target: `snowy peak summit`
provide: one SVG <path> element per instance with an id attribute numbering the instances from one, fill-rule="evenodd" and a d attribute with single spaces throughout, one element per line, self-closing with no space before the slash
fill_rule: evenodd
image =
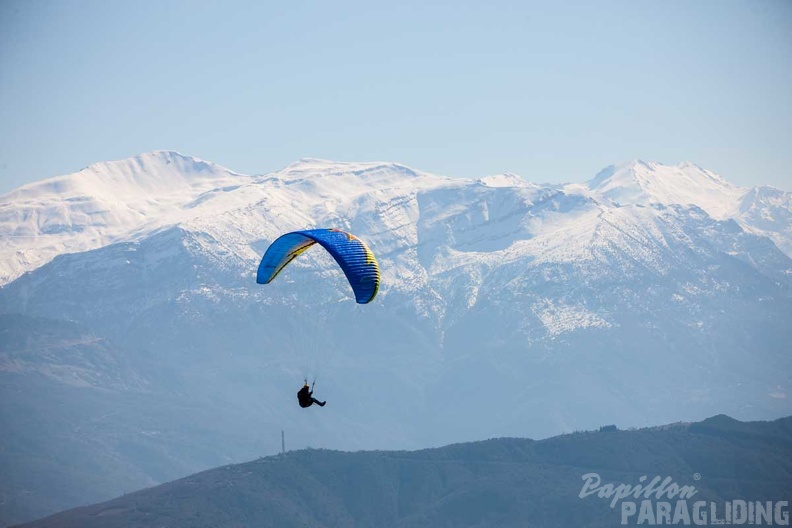
<path id="1" fill-rule="evenodd" d="M 342 176 L 365 179 L 370 176 L 386 173 L 413 178 L 429 174 L 414 170 L 401 164 L 392 162 L 342 162 L 313 158 L 303 158 L 274 173 L 285 179 L 328 176 L 337 178 Z"/>
<path id="2" fill-rule="evenodd" d="M 264 175 L 252 176 L 236 173 L 213 163 L 171 151 L 155 151 L 119 161 L 96 163 L 77 172 L 23 186 L 0 198 L 0 235 L 4 243 L 0 251 L 0 285 L 8 283 L 27 271 L 31 271 L 62 254 L 92 250 L 112 243 L 139 237 L 168 226 L 182 225 L 204 230 L 217 223 L 218 217 L 236 211 L 244 217 L 245 211 L 276 212 L 282 216 L 279 228 L 292 224 L 295 229 L 313 225 L 310 211 L 335 211 L 342 216 L 355 208 L 350 203 L 364 195 L 376 196 L 380 201 L 447 184 L 456 180 L 414 170 L 400 164 L 379 162 L 337 162 L 312 158 L 304 158 L 278 171 Z"/>
<path id="3" fill-rule="evenodd" d="M 489 187 L 517 187 L 536 186 L 529 183 L 518 175 L 511 173 L 503 173 L 505 174 L 493 175 L 484 177 L 477 180 L 477 183 Z"/>
<path id="4" fill-rule="evenodd" d="M 75 173 L 48 179 L 26 185 L 15 190 L 3 197 L 7 201 L 34 201 L 39 202 L 53 199 L 64 200 L 81 196 L 88 196 L 116 201 L 126 201 L 137 196 L 147 195 L 157 199 L 173 195 L 181 195 L 192 190 L 204 190 L 220 185 L 238 175 L 213 163 L 171 151 L 154 151 L 123 160 L 95 163 Z"/>
<path id="5" fill-rule="evenodd" d="M 706 211 L 715 218 L 722 219 L 731 216 L 735 213 L 739 199 L 747 190 L 734 186 L 715 173 L 688 162 L 672 166 L 638 160 L 608 167 L 596 175 L 588 184 L 589 190 L 597 197 L 611 203 L 625 205 L 640 203 L 651 203 L 697 205 Z"/>
<path id="6" fill-rule="evenodd" d="M 97 163 L 75 173 L 28 184 L 0 197 L 0 234 L 4 243 L 0 255 L 0 285 L 49 261 L 59 254 L 85 251 L 106 245 L 147 226 L 152 229 L 176 223 L 187 205 L 206 193 L 219 188 L 233 188 L 251 179 L 204 160 L 169 151 L 157 151 L 118 161 Z"/>
<path id="7" fill-rule="evenodd" d="M 274 173 L 265 175 L 261 180 L 274 177 L 293 185 L 297 184 L 305 191 L 320 196 L 352 196 L 365 192 L 370 192 L 386 189 L 410 189 L 417 190 L 458 180 L 412 169 L 402 164 L 390 162 L 338 162 L 313 158 L 304 158 Z"/>

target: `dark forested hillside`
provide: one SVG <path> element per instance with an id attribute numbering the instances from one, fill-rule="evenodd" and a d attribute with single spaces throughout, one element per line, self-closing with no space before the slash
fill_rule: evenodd
<path id="1" fill-rule="evenodd" d="M 745 516 L 775 524 L 789 519 L 787 502 L 792 498 L 792 417 L 769 422 L 740 422 L 722 415 L 695 424 L 680 424 L 623 432 L 607 426 L 595 432 L 581 432 L 538 441 L 504 438 L 411 452 L 383 451 L 350 453 L 326 450 L 303 450 L 215 469 L 99 504 L 75 509 L 21 526 L 30 527 L 92 527 L 113 528 L 154 526 L 227 527 L 438 527 L 489 526 L 510 527 L 617 526 L 624 519 L 632 526 L 643 516 L 643 524 L 692 524 L 690 516 L 714 525 L 726 515 Z M 624 493 L 621 498 L 613 496 L 620 488 Z"/>

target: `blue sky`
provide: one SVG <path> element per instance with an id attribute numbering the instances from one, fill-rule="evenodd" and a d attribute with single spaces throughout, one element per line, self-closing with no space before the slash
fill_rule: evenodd
<path id="1" fill-rule="evenodd" d="M 687 160 L 716 171 L 737 185 L 769 184 L 792 191 L 792 2 L 786 0 L 718 1 L 484 2 L 343 2 L 284 0 L 279 2 L 183 1 L 0 0 L 0 193 L 34 180 L 72 172 L 94 162 L 124 158 L 150 150 L 171 149 L 207 159 L 246 174 L 266 173 L 305 156 L 344 161 L 395 161 L 438 174 L 468 178 L 511 171 L 535 182 L 584 181 L 606 165 L 637 158 L 672 164 Z"/>

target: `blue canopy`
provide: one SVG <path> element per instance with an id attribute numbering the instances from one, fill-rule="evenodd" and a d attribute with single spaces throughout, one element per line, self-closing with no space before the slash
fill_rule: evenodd
<path id="1" fill-rule="evenodd" d="M 353 290 L 357 303 L 366 304 L 373 300 L 377 293 L 380 281 L 379 268 L 373 253 L 361 240 L 349 233 L 336 229 L 312 229 L 284 234 L 274 241 L 267 249 L 258 268 L 257 275 L 257 283 L 266 284 L 272 281 L 284 267 L 303 252 L 316 243 L 320 245 L 332 255 L 343 271 Z"/>

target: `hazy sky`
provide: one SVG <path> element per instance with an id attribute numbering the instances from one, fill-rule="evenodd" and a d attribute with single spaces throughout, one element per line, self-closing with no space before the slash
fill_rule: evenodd
<path id="1" fill-rule="evenodd" d="M 395 161 L 442 175 L 472 177 L 512 171 L 534 182 L 584 181 L 609 164 L 638 158 L 672 164 L 687 160 L 713 170 L 738 185 L 770 184 L 792 191 L 792 0 L 509 2 L 399 0 L 395 2 L 303 0 L 240 2 L 228 1 L 0 0 L 0 193 L 27 182 L 75 171 L 93 162 L 125 158 L 148 150 L 171 149 L 210 160 L 242 173 L 257 174 L 278 169 L 304 156 L 343 161 Z"/>

